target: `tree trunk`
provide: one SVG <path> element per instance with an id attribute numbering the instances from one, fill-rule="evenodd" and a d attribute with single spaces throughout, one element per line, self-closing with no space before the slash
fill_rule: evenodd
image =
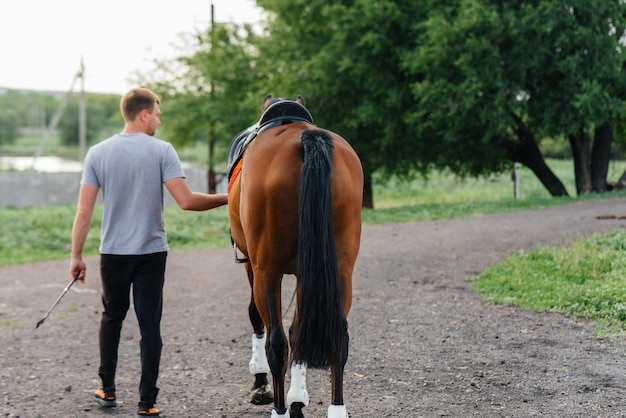
<path id="1" fill-rule="evenodd" d="M 374 209 L 373 198 L 372 178 L 371 174 L 364 174 L 363 197 L 362 208 Z"/>
<path id="2" fill-rule="evenodd" d="M 577 193 L 579 195 L 591 192 L 591 180 L 590 167 L 591 163 L 590 148 L 590 139 L 587 133 L 580 129 L 576 134 L 569 134 L 569 140 L 574 162 L 575 178 Z"/>
<path id="3" fill-rule="evenodd" d="M 215 173 L 212 167 L 210 167 L 207 172 L 208 192 L 209 194 L 213 194 L 216 193 L 216 178 Z"/>
<path id="4" fill-rule="evenodd" d="M 611 126 L 608 121 L 595 129 L 593 146 L 591 153 L 591 181 L 592 191 L 596 193 L 600 193 L 607 190 L 607 183 L 608 169 L 610 158 L 611 147 L 613 136 L 612 126 Z"/>
<path id="5" fill-rule="evenodd" d="M 511 142 L 508 149 L 509 157 L 512 161 L 521 163 L 530 169 L 553 197 L 569 196 L 568 192 L 563 184 L 547 165 L 533 135 L 520 118 L 512 112 L 510 112 L 517 126 L 515 133 L 520 142 Z"/>

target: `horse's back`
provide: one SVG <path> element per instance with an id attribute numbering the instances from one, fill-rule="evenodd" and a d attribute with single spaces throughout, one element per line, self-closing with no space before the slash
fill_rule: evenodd
<path id="1" fill-rule="evenodd" d="M 245 177 L 246 187 L 250 188 L 254 187 L 266 191 L 280 192 L 286 189 L 290 191 L 298 181 L 302 164 L 302 150 L 299 135 L 295 134 L 305 129 L 302 128 L 310 125 L 302 123 L 294 123 L 270 130 L 261 133 L 250 145 L 245 155 Z"/>
<path id="2" fill-rule="evenodd" d="M 303 152 L 301 140 L 302 133 L 306 130 L 319 130 L 329 135 L 332 139 L 333 148 L 332 187 L 332 196 L 335 216 L 358 219 L 360 225 L 363 185 L 363 174 L 360 160 L 350 144 L 338 134 L 304 123 L 293 123 L 261 134 L 251 145 L 246 157 L 245 180 L 246 188 L 255 189 L 260 194 L 259 198 L 271 204 L 271 201 L 277 199 L 287 201 L 280 204 L 290 203 L 295 212 L 289 212 L 293 216 L 297 216 L 297 198 L 303 159 Z M 275 217 L 284 218 L 284 214 L 275 213 Z"/>

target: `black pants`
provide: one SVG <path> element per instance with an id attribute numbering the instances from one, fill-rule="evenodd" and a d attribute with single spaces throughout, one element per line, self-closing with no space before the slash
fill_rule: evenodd
<path id="1" fill-rule="evenodd" d="M 99 335 L 100 355 L 99 375 L 102 381 L 104 392 L 115 390 L 115 376 L 118 358 L 118 350 L 122 325 L 128 311 L 130 302 L 129 297 L 132 284 L 133 303 L 141 335 L 140 347 L 141 363 L 141 378 L 139 386 L 140 403 L 150 405 L 155 403 L 158 392 L 157 384 L 162 346 L 160 327 L 162 312 L 164 278 L 167 252 L 145 255 L 119 255 L 101 254 L 101 267 L 103 311 Z"/>

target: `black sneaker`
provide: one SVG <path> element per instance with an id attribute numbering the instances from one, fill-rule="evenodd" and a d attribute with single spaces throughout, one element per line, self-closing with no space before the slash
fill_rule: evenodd
<path id="1" fill-rule="evenodd" d="M 94 398 L 97 403 L 102 407 L 109 408 L 117 406 L 116 398 L 114 392 L 106 394 L 102 389 L 94 391 Z"/>

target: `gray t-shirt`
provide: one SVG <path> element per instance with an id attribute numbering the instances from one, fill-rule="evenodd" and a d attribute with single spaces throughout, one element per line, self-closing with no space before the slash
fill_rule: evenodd
<path id="1" fill-rule="evenodd" d="M 102 191 L 104 209 L 102 222 L 100 254 L 139 255 L 168 251 L 168 246 L 163 217 L 163 183 L 171 179 L 185 176 L 177 154 L 172 145 L 167 142 L 145 134 L 121 134 L 115 135 L 91 147 L 86 155 L 81 183 L 100 187 Z"/>

